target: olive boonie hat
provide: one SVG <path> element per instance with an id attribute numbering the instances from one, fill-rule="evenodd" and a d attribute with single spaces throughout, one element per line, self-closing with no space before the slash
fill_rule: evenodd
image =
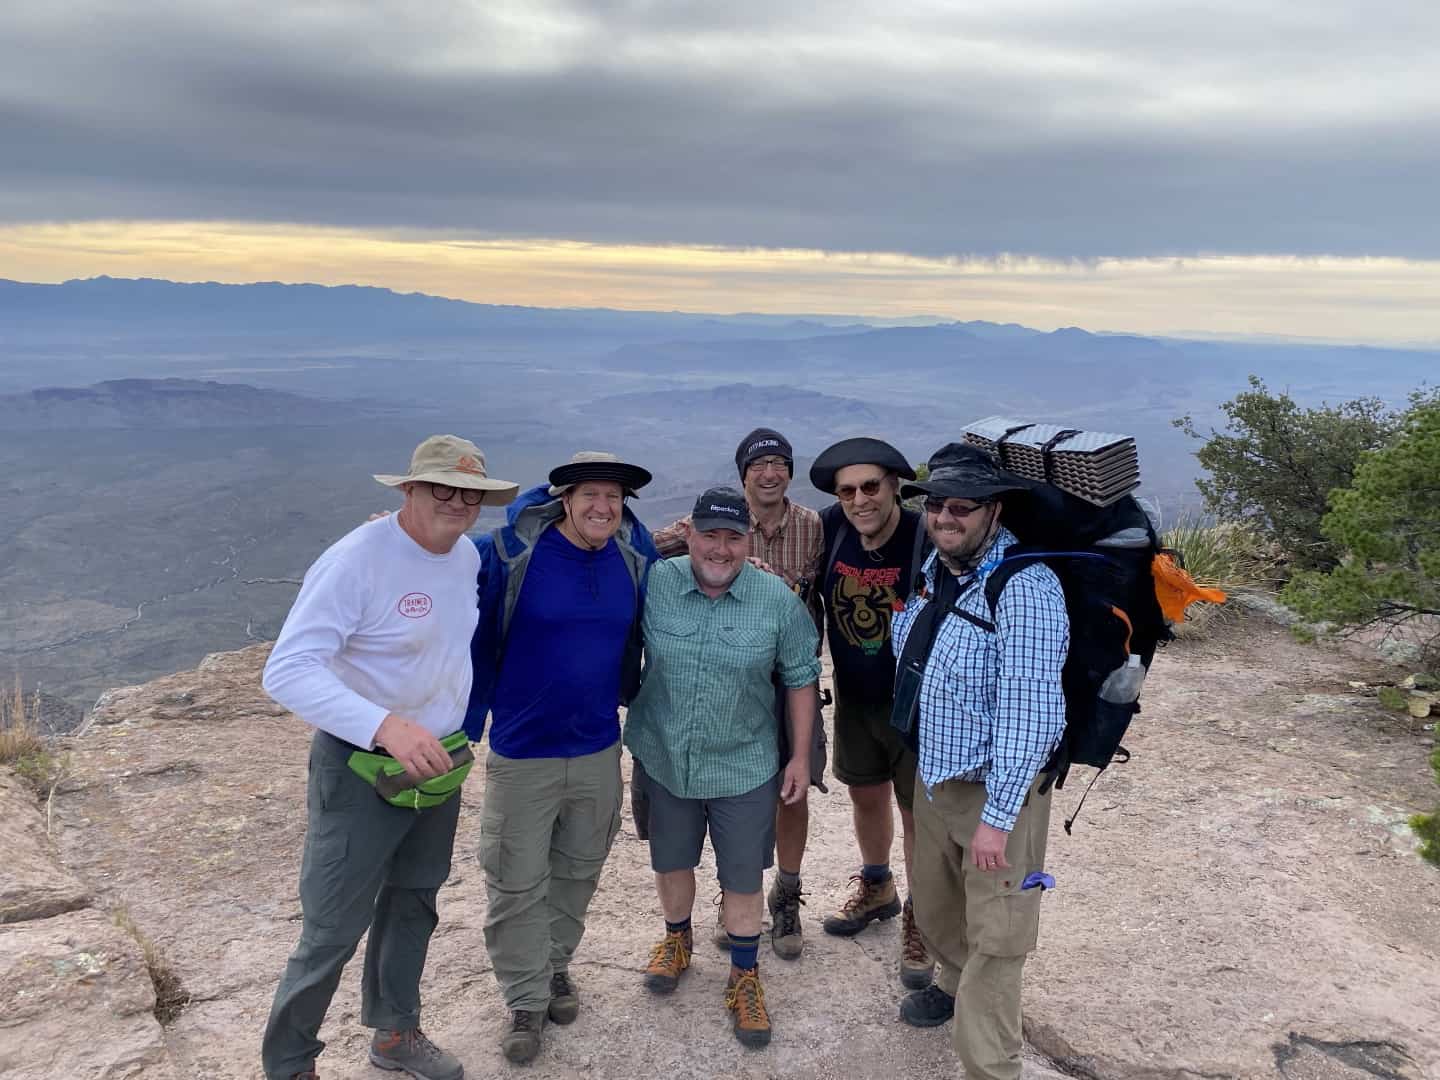
<path id="1" fill-rule="evenodd" d="M 644 468 L 623 462 L 614 454 L 601 451 L 580 451 L 573 455 L 570 462 L 555 468 L 549 474 L 549 495 L 560 496 L 576 484 L 587 481 L 602 481 L 619 483 L 625 495 L 634 497 L 638 489 L 652 481 L 652 474 Z"/>
<path id="2" fill-rule="evenodd" d="M 920 495 L 934 495 L 946 498 L 990 499 L 1005 492 L 1030 491 L 1036 486 L 1035 482 L 1003 468 L 993 454 L 979 446 L 966 443 L 948 443 L 929 458 L 927 479 L 903 484 L 900 490 L 902 499 Z"/>
<path id="3" fill-rule="evenodd" d="M 497 498 L 485 500 L 490 506 L 511 503 L 518 495 L 519 485 L 513 482 L 490 478 L 487 473 L 484 453 L 473 443 L 456 435 L 433 435 L 418 445 L 412 456 L 409 472 L 404 475 L 373 474 L 375 480 L 392 488 L 408 482 L 425 482 L 496 493 Z"/>
<path id="4" fill-rule="evenodd" d="M 840 469 L 852 465 L 871 464 L 910 480 L 915 479 L 915 473 L 902 453 L 888 443 L 872 437 L 857 437 L 840 441 L 820 453 L 810 468 L 811 483 L 816 489 L 833 495 L 836 489 L 835 476 Z"/>

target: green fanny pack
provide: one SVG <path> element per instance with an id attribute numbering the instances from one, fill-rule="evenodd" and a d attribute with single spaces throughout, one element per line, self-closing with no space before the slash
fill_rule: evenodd
<path id="1" fill-rule="evenodd" d="M 348 760 L 350 769 L 375 788 L 378 795 L 388 803 L 398 807 L 418 810 L 443 804 L 457 793 L 475 762 L 465 731 L 458 731 L 439 740 L 451 757 L 452 767 L 448 772 L 412 786 L 403 765 L 388 754 L 354 750 Z"/>

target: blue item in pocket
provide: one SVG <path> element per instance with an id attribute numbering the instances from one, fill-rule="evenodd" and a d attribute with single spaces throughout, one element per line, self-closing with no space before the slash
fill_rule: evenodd
<path id="1" fill-rule="evenodd" d="M 1055 878 L 1046 873 L 1037 871 L 1029 874 L 1024 878 L 1020 887 L 1022 891 L 1039 887 L 1042 891 L 1056 888 Z"/>

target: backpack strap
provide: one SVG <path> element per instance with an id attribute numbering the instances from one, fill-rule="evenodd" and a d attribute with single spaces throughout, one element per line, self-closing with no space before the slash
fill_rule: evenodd
<path id="1" fill-rule="evenodd" d="M 916 523 L 915 539 L 912 548 L 910 565 L 912 572 L 909 587 L 902 599 L 907 602 L 915 596 L 924 585 L 923 568 L 924 560 L 931 546 L 923 518 Z M 902 506 L 902 514 L 905 512 Z"/>

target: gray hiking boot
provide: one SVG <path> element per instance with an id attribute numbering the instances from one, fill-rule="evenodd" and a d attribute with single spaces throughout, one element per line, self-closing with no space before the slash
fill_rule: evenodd
<path id="1" fill-rule="evenodd" d="M 417 1027 L 406 1031 L 376 1030 L 369 1052 L 370 1061 L 377 1067 L 385 1070 L 406 1072 L 417 1080 L 462 1080 L 464 1071 L 459 1061 L 452 1055 L 438 1047 Z"/>
<path id="2" fill-rule="evenodd" d="M 935 964 L 931 958 L 915 923 L 912 900 L 906 899 L 902 909 L 900 980 L 904 987 L 911 990 L 921 990 L 930 985 L 933 979 Z"/>
<path id="3" fill-rule="evenodd" d="M 546 1019 L 546 1011 L 535 1011 L 514 1010 L 510 1029 L 502 1038 L 502 1051 L 505 1058 L 514 1064 L 526 1064 L 534 1060 L 541 1048 L 541 1036 Z"/>
<path id="4" fill-rule="evenodd" d="M 567 971 L 556 971 L 552 975 L 550 982 L 550 1000 L 547 1011 L 548 1019 L 555 1024 L 564 1025 L 571 1023 L 577 1018 L 580 1006 L 578 992 Z"/>
<path id="5" fill-rule="evenodd" d="M 767 901 L 772 923 L 770 931 L 773 952 L 780 958 L 791 960 L 800 957 L 803 947 L 803 940 L 799 909 L 806 901 L 798 888 L 792 890 L 783 885 L 777 877 L 768 894 Z"/>

